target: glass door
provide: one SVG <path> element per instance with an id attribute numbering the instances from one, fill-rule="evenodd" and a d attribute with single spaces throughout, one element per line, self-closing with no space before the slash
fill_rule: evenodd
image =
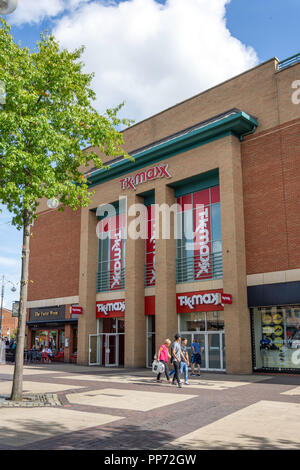
<path id="1" fill-rule="evenodd" d="M 110 366 L 117 366 L 117 356 L 118 358 L 117 349 L 117 335 L 115 334 L 106 334 L 105 337 L 105 366 L 109 367 Z"/>
<path id="2" fill-rule="evenodd" d="M 201 368 L 206 369 L 207 367 L 207 347 L 206 334 L 204 333 L 202 334 L 193 334 L 193 342 L 195 339 L 198 343 L 200 347 L 201 359 Z"/>
<path id="3" fill-rule="evenodd" d="M 89 337 L 89 365 L 100 365 L 100 339 L 101 335 L 97 334 L 90 334 Z"/>
<path id="4" fill-rule="evenodd" d="M 208 368 L 211 369 L 222 369 L 221 364 L 221 342 L 220 333 L 208 333 L 207 336 L 207 340 L 208 346 L 207 351 L 208 349 Z"/>

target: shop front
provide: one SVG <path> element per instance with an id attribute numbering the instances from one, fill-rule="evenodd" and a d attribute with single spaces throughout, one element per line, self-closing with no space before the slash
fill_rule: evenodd
<path id="1" fill-rule="evenodd" d="M 224 303 L 231 303 L 231 295 L 223 295 L 223 290 L 215 290 L 177 294 L 178 331 L 180 332 L 181 336 L 187 338 L 187 348 L 191 354 L 191 344 L 196 340 L 200 345 L 202 365 L 201 366 L 202 370 L 219 371 L 226 371 L 225 336 Z"/>
<path id="2" fill-rule="evenodd" d="M 261 371 L 265 370 L 282 372 L 287 371 L 296 371 L 300 372 L 300 305 L 286 305 L 282 306 L 258 307 L 251 308 L 252 335 L 253 345 L 253 363 L 255 371 Z"/>
<path id="3" fill-rule="evenodd" d="M 93 334 L 89 335 L 89 365 L 98 365 L 106 367 L 117 367 L 124 366 L 125 332 L 125 323 L 124 319 L 125 313 L 125 302 L 124 298 L 119 300 L 96 302 L 97 334 Z"/>
<path id="4" fill-rule="evenodd" d="M 66 360 L 68 360 L 71 354 L 77 353 L 77 348 L 78 322 L 77 318 L 66 318 L 66 305 L 59 306 L 34 308 L 29 308 L 29 316 L 27 324 L 28 330 L 28 336 L 27 345 L 28 349 L 34 348 L 39 351 L 45 348 L 50 348 L 54 358 L 59 353 Z"/>

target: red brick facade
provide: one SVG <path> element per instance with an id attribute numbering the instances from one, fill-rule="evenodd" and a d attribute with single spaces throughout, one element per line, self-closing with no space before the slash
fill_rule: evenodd
<path id="1" fill-rule="evenodd" d="M 67 209 L 63 213 L 51 210 L 40 214 L 31 230 L 32 235 L 30 245 L 29 279 L 34 282 L 29 283 L 28 301 L 52 298 L 57 298 L 78 295 L 79 271 L 80 233 L 80 210 L 74 211 Z"/>
<path id="2" fill-rule="evenodd" d="M 299 185 L 300 163 L 300 118 L 279 127 L 248 137 L 242 145 L 245 226 L 247 269 L 247 274 L 251 274 L 300 268 L 300 189 Z"/>
<path id="3" fill-rule="evenodd" d="M 17 328 L 17 319 L 16 317 L 12 317 L 12 313 L 11 311 L 4 308 L 3 307 L 2 314 L 2 318 L 1 327 L 2 335 L 3 337 L 8 336 L 12 336 Z"/>

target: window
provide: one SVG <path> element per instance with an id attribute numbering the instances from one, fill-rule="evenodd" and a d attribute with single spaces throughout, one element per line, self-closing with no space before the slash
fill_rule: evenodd
<path id="1" fill-rule="evenodd" d="M 222 278 L 222 245 L 221 226 L 220 197 L 219 186 L 215 186 L 210 188 L 177 198 L 178 209 L 177 216 L 177 282 L 188 282 L 205 280 L 210 279 Z"/>
<path id="2" fill-rule="evenodd" d="M 99 222 L 97 230 L 99 235 L 98 267 L 97 280 L 97 292 L 116 290 L 124 288 L 125 251 L 125 238 L 124 234 L 125 228 L 125 214 L 120 214 L 112 217 L 106 217 Z"/>
<path id="3" fill-rule="evenodd" d="M 279 371 L 286 369 L 300 369 L 300 306 L 274 306 L 270 307 L 257 307 L 251 309 L 253 344 L 254 369 L 274 369 Z"/>

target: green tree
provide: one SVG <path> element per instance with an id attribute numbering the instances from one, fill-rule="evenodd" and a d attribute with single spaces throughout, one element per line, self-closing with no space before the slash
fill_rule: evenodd
<path id="1" fill-rule="evenodd" d="M 0 82 L 5 89 L 0 101 L 0 202 L 7 206 L 13 216 L 13 223 L 19 230 L 23 229 L 22 263 L 19 318 L 15 367 L 11 400 L 22 400 L 23 376 L 23 358 L 25 335 L 29 250 L 30 226 L 36 216 L 36 210 L 41 198 L 53 199 L 58 197 L 60 204 L 58 211 L 68 207 L 74 210 L 89 204 L 92 191 L 88 190 L 87 178 L 84 172 L 91 161 L 96 168 L 108 168 L 103 165 L 101 157 L 94 152 L 87 154 L 83 149 L 89 147 L 98 147 L 102 155 L 131 157 L 122 150 L 123 136 L 117 129 L 122 125 L 128 126 L 131 121 L 118 118 L 118 113 L 122 105 L 106 111 L 102 116 L 91 106 L 96 94 L 91 88 L 92 74 L 84 73 L 81 58 L 84 47 L 73 51 L 61 50 L 59 44 L 50 33 L 41 34 L 41 39 L 33 52 L 14 42 L 9 25 L 1 18 L 0 29 Z"/>

